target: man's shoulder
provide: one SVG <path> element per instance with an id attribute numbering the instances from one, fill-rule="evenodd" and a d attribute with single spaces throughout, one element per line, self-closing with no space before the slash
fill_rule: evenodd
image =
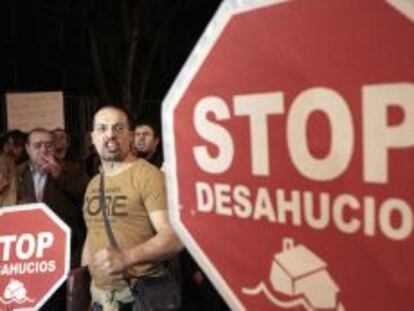
<path id="1" fill-rule="evenodd" d="M 152 164 L 146 160 L 141 158 L 138 158 L 133 162 L 131 166 L 131 170 L 135 173 L 146 174 L 150 174 L 150 175 L 154 174 L 159 175 L 161 174 L 162 176 L 162 173 L 158 167 Z"/>
<path id="2" fill-rule="evenodd" d="M 28 178 L 29 175 L 30 177 L 31 170 L 29 161 L 23 163 L 18 166 L 17 166 L 16 170 L 16 174 L 18 178 L 18 180 L 22 180 Z"/>
<path id="3" fill-rule="evenodd" d="M 93 188 L 97 187 L 99 180 L 99 176 L 101 175 L 97 174 L 95 176 L 90 179 L 87 186 L 86 191 L 87 192 L 92 188 Z"/>
<path id="4" fill-rule="evenodd" d="M 99 179 L 100 175 L 101 174 L 97 174 L 95 175 L 89 180 L 89 184 L 97 183 Z"/>

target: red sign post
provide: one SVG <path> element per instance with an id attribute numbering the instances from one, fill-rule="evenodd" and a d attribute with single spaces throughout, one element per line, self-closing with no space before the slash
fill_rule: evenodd
<path id="1" fill-rule="evenodd" d="M 164 142 L 172 221 L 183 241 L 232 308 L 239 310 L 412 310 L 414 285 L 413 187 L 414 163 L 414 7 L 413 1 L 343 0 L 299 1 L 231 0 L 223 3 L 168 94 L 163 107 Z"/>
<path id="2" fill-rule="evenodd" d="M 38 310 L 64 281 L 69 273 L 70 239 L 70 228 L 45 205 L 40 203 L 0 208 L 0 310 Z"/>

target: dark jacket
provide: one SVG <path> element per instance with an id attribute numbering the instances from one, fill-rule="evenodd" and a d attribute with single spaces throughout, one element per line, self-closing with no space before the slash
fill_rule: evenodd
<path id="1" fill-rule="evenodd" d="M 72 229 L 71 254 L 71 263 L 72 267 L 80 265 L 80 258 L 86 233 L 86 230 L 82 215 L 82 200 L 86 185 L 86 178 L 84 181 L 81 173 L 71 168 L 63 164 L 61 175 L 57 179 L 48 174 L 43 193 L 43 202 Z M 33 178 L 29 162 L 22 165 L 19 171 L 18 184 L 18 203 L 20 204 L 37 202 L 35 194 Z"/>

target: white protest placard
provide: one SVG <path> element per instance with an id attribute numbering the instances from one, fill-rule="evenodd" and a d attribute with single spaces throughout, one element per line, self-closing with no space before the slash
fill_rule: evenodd
<path id="1" fill-rule="evenodd" d="M 29 131 L 35 128 L 39 127 L 51 130 L 57 128 L 64 128 L 64 117 L 63 94 L 59 91 L 54 92 L 44 92 L 22 93 L 10 93 L 6 94 L 7 112 L 7 118 L 8 130 L 18 129 L 24 131 Z"/>

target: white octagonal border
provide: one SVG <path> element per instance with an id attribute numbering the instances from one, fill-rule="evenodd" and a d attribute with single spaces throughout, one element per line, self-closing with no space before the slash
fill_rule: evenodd
<path id="1" fill-rule="evenodd" d="M 34 210 L 43 210 L 52 221 L 60 227 L 65 233 L 68 238 L 66 240 L 65 250 L 66 254 L 69 254 L 70 250 L 71 230 L 68 225 L 61 220 L 46 204 L 42 203 L 34 203 L 30 204 L 27 204 L 5 207 L 0 208 L 0 216 L 8 213 L 23 212 Z M 14 309 L 17 311 L 23 311 L 38 310 L 62 284 L 67 278 L 69 274 L 70 264 L 70 255 L 65 259 L 64 268 L 64 272 L 58 280 L 41 299 L 37 303 L 33 308 L 24 308 Z"/>
<path id="2" fill-rule="evenodd" d="M 194 239 L 191 234 L 185 227 L 181 221 L 179 211 L 180 207 L 179 198 L 179 194 L 177 186 L 177 172 L 174 130 L 174 110 L 184 95 L 190 84 L 228 23 L 233 16 L 242 13 L 294 0 L 224 0 L 211 20 L 190 55 L 171 87 L 162 104 L 162 112 L 163 144 L 165 160 L 163 167 L 166 173 L 169 213 L 172 224 L 174 228 L 190 253 L 196 260 L 206 273 L 232 310 L 247 310 Z M 400 13 L 414 23 L 414 0 L 383 0 Z"/>

